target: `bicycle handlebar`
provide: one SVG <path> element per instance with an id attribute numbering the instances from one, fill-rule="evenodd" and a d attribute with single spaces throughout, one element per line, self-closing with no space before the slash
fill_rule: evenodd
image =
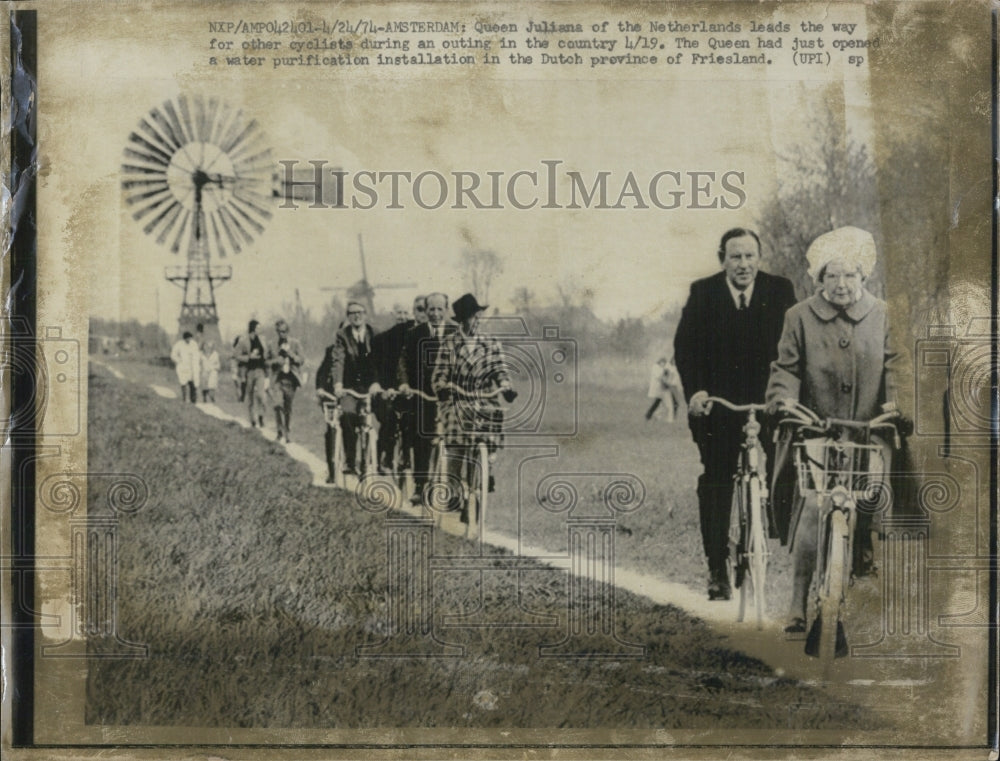
<path id="1" fill-rule="evenodd" d="M 750 403 L 751 404 L 736 405 L 721 397 L 710 396 L 705 401 L 706 404 L 711 403 L 717 403 L 726 408 L 734 412 L 762 412 L 766 410 L 766 405 Z"/>
<path id="2" fill-rule="evenodd" d="M 782 411 L 789 412 L 792 416 L 778 421 L 780 425 L 793 424 L 821 434 L 828 433 L 831 429 L 836 427 L 867 431 L 880 430 L 891 431 L 898 446 L 900 441 L 897 427 L 894 421 L 899 415 L 897 411 L 886 412 L 868 421 L 858 421 L 834 418 L 823 419 L 800 403 L 796 403 L 793 408 L 783 407 Z"/>
<path id="3" fill-rule="evenodd" d="M 494 398 L 500 395 L 504 389 L 503 387 L 498 387 L 491 392 L 469 391 L 453 383 L 449 383 L 445 388 L 455 391 L 468 398 L 487 399 Z"/>

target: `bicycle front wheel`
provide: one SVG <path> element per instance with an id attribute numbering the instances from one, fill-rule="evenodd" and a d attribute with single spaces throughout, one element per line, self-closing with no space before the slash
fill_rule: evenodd
<path id="1" fill-rule="evenodd" d="M 746 567 L 753 593 L 757 628 L 762 631 L 765 613 L 765 591 L 768 556 L 766 519 L 763 508 L 761 483 L 758 476 L 753 476 L 749 484 L 749 523 L 747 537 Z"/>
<path id="2" fill-rule="evenodd" d="M 818 657 L 824 661 L 832 661 L 836 654 L 840 610 L 844 592 L 848 558 L 850 557 L 849 546 L 850 535 L 847 517 L 843 511 L 836 509 L 831 512 L 829 519 L 826 563 L 820 586 L 819 614 L 822 619 L 822 626 L 819 638 Z"/>
<path id="3" fill-rule="evenodd" d="M 342 430 L 340 426 L 336 424 L 335 429 L 333 458 L 334 480 L 335 486 L 344 489 L 346 484 L 344 471 L 345 465 L 345 456 Z"/>
<path id="4" fill-rule="evenodd" d="M 726 568 L 730 589 L 739 591 L 739 600 L 737 621 L 742 622 L 745 617 L 747 598 L 749 593 L 746 573 L 747 521 L 747 505 L 748 499 L 747 486 L 741 476 L 735 480 L 731 505 L 728 548 Z"/>

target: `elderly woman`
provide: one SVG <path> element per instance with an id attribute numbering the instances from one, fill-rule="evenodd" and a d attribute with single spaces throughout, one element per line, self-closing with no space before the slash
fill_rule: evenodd
<path id="1" fill-rule="evenodd" d="M 891 370 L 895 353 L 890 349 L 887 305 L 863 287 L 877 260 L 872 234 L 854 227 L 843 227 L 816 238 L 806 253 L 810 274 L 819 287 L 817 293 L 787 311 L 765 398 L 773 412 L 785 405 L 800 402 L 821 417 L 866 421 L 895 408 L 895 391 Z M 805 632 L 807 594 L 816 565 L 818 509 L 799 498 L 789 505 L 789 513 L 781 514 L 782 485 L 776 484 L 773 490 L 776 524 L 783 542 L 790 537 L 794 568 L 793 591 L 787 633 Z M 861 511 L 856 531 L 856 574 L 871 573 L 871 515 Z"/>

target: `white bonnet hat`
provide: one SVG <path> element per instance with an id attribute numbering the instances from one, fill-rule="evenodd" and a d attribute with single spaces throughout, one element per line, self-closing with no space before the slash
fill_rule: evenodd
<path id="1" fill-rule="evenodd" d="M 817 282 L 820 272 L 830 263 L 835 260 L 843 261 L 849 266 L 853 265 L 860 269 L 862 276 L 866 278 L 870 276 L 876 262 L 876 250 L 874 238 L 869 232 L 847 225 L 817 237 L 809 247 L 806 254 L 809 275 Z"/>

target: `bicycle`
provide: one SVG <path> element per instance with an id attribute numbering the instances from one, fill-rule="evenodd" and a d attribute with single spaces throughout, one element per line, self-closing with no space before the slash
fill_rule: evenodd
<path id="1" fill-rule="evenodd" d="M 342 392 L 360 401 L 362 406 L 358 413 L 361 421 L 357 428 L 356 448 L 357 470 L 359 479 L 368 474 L 374 474 L 378 472 L 377 463 L 377 440 L 378 432 L 374 424 L 374 413 L 372 409 L 372 396 L 385 393 L 381 391 L 371 391 L 362 394 L 345 387 Z"/>
<path id="2" fill-rule="evenodd" d="M 470 536 L 474 521 L 477 532 L 481 533 L 486 518 L 488 495 L 490 489 L 489 454 L 487 442 L 482 433 L 477 430 L 474 445 L 474 453 L 472 458 L 463 458 L 463 466 L 461 472 L 462 489 L 461 502 L 461 514 L 467 519 L 465 533 L 466 539 Z M 503 387 L 499 387 L 489 392 L 469 391 L 450 382 L 446 387 L 450 391 L 473 401 L 476 414 L 481 410 L 479 403 L 495 398 L 506 391 L 505 399 L 510 402 L 516 397 L 516 391 Z"/>
<path id="3" fill-rule="evenodd" d="M 350 464 L 357 468 L 358 477 L 377 472 L 377 430 L 374 424 L 374 415 L 371 402 L 373 394 L 384 393 L 377 391 L 362 394 L 346 388 L 341 392 L 363 402 L 359 414 L 361 421 L 357 428 L 356 463 Z M 344 487 L 344 470 L 345 462 L 343 440 L 343 430 L 340 420 L 343 410 L 338 396 L 320 389 L 318 393 L 329 400 L 323 403 L 327 424 L 335 428 L 335 441 L 333 461 L 335 486 Z M 334 409 L 328 412 L 328 406 Z"/>
<path id="4" fill-rule="evenodd" d="M 872 432 L 891 432 L 898 449 L 899 436 L 895 421 L 898 413 L 890 412 L 864 422 L 830 418 L 822 419 L 803 405 L 782 408 L 791 416 L 779 421 L 779 425 L 793 425 L 797 427 L 793 451 L 799 495 L 806 500 L 801 509 L 807 509 L 809 498 L 814 496 L 819 515 L 817 526 L 817 615 L 806 639 L 806 653 L 827 662 L 848 654 L 847 639 L 841 618 L 841 611 L 851 582 L 858 503 L 871 501 L 883 494 L 883 479 L 889 467 L 880 444 L 871 442 Z M 849 439 L 851 432 L 860 436 L 860 442 Z"/>
<path id="5" fill-rule="evenodd" d="M 416 479 L 414 471 L 416 467 L 416 454 L 406 435 L 407 430 L 421 424 L 414 412 L 406 413 L 394 410 L 392 414 L 399 415 L 395 429 L 390 467 L 393 481 L 405 500 L 411 497 L 415 489 Z M 383 394 L 391 399 L 400 396 L 410 399 L 415 396 L 427 401 L 436 402 L 437 398 L 418 389 L 406 387 L 402 389 L 386 389 Z M 436 458 L 432 473 L 441 458 Z M 406 420 L 407 413 L 411 419 Z"/>
<path id="6" fill-rule="evenodd" d="M 761 428 L 756 416 L 767 408 L 762 404 L 736 405 L 720 397 L 709 397 L 705 403 L 716 403 L 736 413 L 747 412 L 747 420 L 743 428 L 744 437 L 736 470 L 733 477 L 734 483 L 731 513 L 727 570 L 731 587 L 740 591 L 737 622 L 742 622 L 745 617 L 748 598 L 752 592 L 758 631 L 762 630 L 765 613 L 765 590 L 769 551 L 767 541 L 768 531 L 765 505 L 768 495 L 766 480 L 760 471 L 763 452 L 759 436 Z"/>
<path id="7" fill-rule="evenodd" d="M 340 418 L 342 412 L 339 397 L 322 389 L 317 389 L 317 394 L 322 397 L 320 401 L 327 427 L 333 431 L 334 441 L 333 452 L 330 456 L 330 466 L 332 473 L 334 485 L 339 488 L 345 488 L 344 468 L 344 453 L 342 433 Z"/>

